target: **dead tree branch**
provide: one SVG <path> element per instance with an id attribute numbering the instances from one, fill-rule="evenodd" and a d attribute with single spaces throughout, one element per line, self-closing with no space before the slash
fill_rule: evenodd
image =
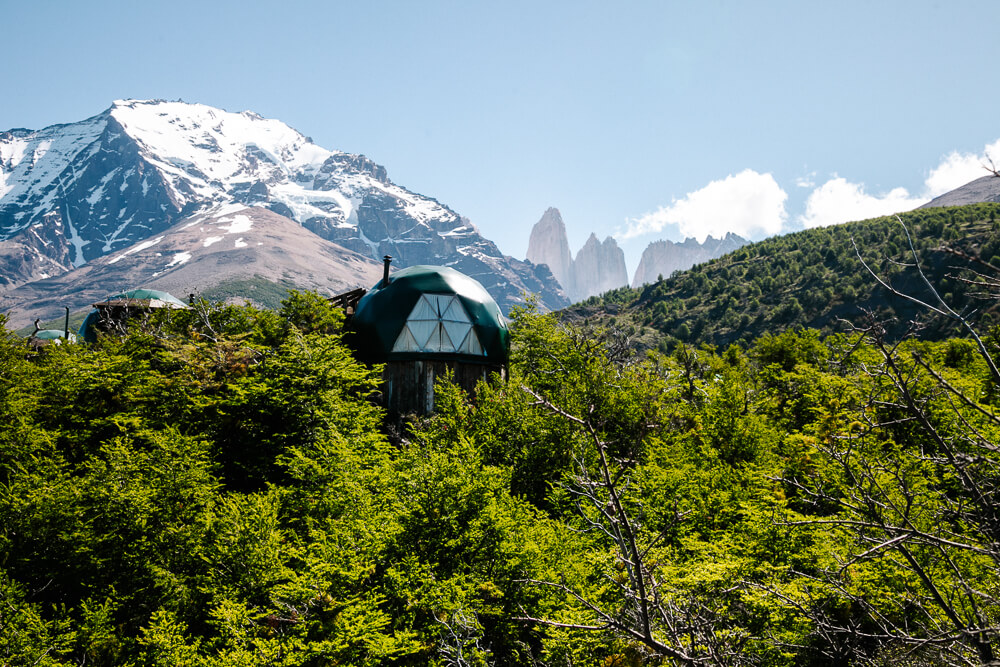
<path id="1" fill-rule="evenodd" d="M 591 449 L 574 457 L 576 472 L 567 490 L 574 499 L 578 515 L 587 530 L 606 538 L 624 577 L 603 576 L 618 596 L 621 604 L 613 607 L 598 603 L 564 579 L 557 581 L 527 580 L 523 582 L 562 593 L 593 617 L 593 622 L 566 622 L 526 615 L 517 619 L 523 622 L 584 631 L 608 631 L 637 642 L 653 652 L 652 657 L 667 658 L 680 664 L 697 665 L 743 665 L 752 661 L 743 650 L 748 637 L 739 631 L 724 631 L 722 619 L 711 603 L 692 596 L 665 590 L 650 559 L 651 549 L 662 539 L 665 530 L 651 536 L 630 511 L 626 495 L 630 489 L 628 467 L 610 457 L 609 448 L 592 419 L 593 407 L 586 417 L 577 416 L 557 406 L 540 393 L 522 384 L 522 390 L 534 399 L 535 405 L 577 426 Z M 684 519 L 685 513 L 675 511 L 674 524 Z M 591 464 L 596 462 L 596 470 L 591 471 Z"/>

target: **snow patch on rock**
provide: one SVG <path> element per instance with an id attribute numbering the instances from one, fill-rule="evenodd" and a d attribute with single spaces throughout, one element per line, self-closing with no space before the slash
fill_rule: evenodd
<path id="1" fill-rule="evenodd" d="M 107 262 L 109 264 L 114 264 L 128 256 L 149 248 L 159 243 L 163 238 L 163 236 L 158 236 L 157 238 L 140 243 L 135 246 L 116 256 Z"/>

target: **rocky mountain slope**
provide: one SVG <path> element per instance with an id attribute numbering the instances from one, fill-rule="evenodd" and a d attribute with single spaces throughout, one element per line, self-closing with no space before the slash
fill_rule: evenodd
<path id="1" fill-rule="evenodd" d="M 549 208 L 532 228 L 527 254 L 528 261 L 538 265 L 547 265 L 564 289 L 571 300 L 576 302 L 628 284 L 627 274 L 623 252 L 612 238 L 608 237 L 601 243 L 593 233 L 574 258 L 570 254 L 565 225 L 557 208 Z"/>
<path id="2" fill-rule="evenodd" d="M 623 252 L 612 237 L 606 237 L 603 242 L 598 240 L 595 234 L 591 234 L 574 259 L 574 300 L 579 300 L 627 285 L 628 277 Z"/>
<path id="3" fill-rule="evenodd" d="M 166 291 L 184 299 L 189 294 L 213 294 L 221 286 L 238 284 L 271 283 L 330 294 L 346 291 L 358 285 L 372 285 L 382 276 L 382 263 L 321 238 L 290 219 L 263 208 L 229 204 L 186 218 L 153 237 L 124 249 L 94 259 L 60 275 L 27 283 L 0 295 L 0 307 L 7 312 L 12 327 L 28 325 L 36 316 L 45 319 L 56 316 L 64 305 L 74 309 L 84 308 L 114 293 L 130 289 L 137 285 Z M 258 302 L 263 301 L 248 286 L 244 298 Z"/>
<path id="4" fill-rule="evenodd" d="M 378 262 L 387 253 L 395 258 L 394 265 L 447 264 L 481 281 L 505 310 L 522 301 L 524 291 L 538 293 L 544 307 L 559 308 L 568 302 L 548 270 L 505 256 L 467 220 L 435 200 L 409 191 L 391 182 L 385 168 L 362 156 L 322 148 L 283 123 L 250 112 L 232 113 L 203 105 L 161 101 L 118 101 L 104 112 L 81 122 L 34 131 L 18 129 L 0 133 L 0 293 L 65 274 L 101 258 L 113 257 L 147 243 L 192 216 L 231 204 L 263 208 L 298 224 L 282 226 L 283 233 L 302 237 L 289 243 L 320 238 Z M 143 284 L 155 277 L 139 272 L 133 277 Z M 288 265 L 289 272 L 310 268 Z M 72 277 L 65 284 L 80 284 Z"/>
<path id="5" fill-rule="evenodd" d="M 722 256 L 748 243 L 746 239 L 730 232 L 723 239 L 716 239 L 709 235 L 703 244 L 690 237 L 680 244 L 666 240 L 655 241 L 649 244 L 643 253 L 632 282 L 632 287 L 639 287 L 645 284 L 656 282 L 660 277 L 669 277 L 676 271 L 687 270 L 693 266 Z"/>
<path id="6" fill-rule="evenodd" d="M 956 189 L 939 196 L 918 208 L 930 208 L 965 205 L 976 203 L 1000 202 L 1000 177 L 991 174 L 977 179 Z"/>

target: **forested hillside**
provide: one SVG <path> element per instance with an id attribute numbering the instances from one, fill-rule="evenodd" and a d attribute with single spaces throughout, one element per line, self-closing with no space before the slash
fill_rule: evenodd
<path id="1" fill-rule="evenodd" d="M 633 355 L 618 332 L 593 332 L 526 309 L 514 314 L 510 379 L 480 388 L 474 402 L 446 383 L 439 386 L 438 415 L 395 429 L 373 402 L 377 373 L 355 362 L 340 338 L 340 314 L 316 295 L 295 293 L 276 312 L 206 305 L 141 324 L 125 338 L 106 337 L 93 346 L 53 346 L 33 355 L 11 334 L 0 339 L 0 665 L 297 665 L 984 664 L 993 659 L 1000 605 L 997 502 L 1000 380 L 989 355 L 998 340 L 887 343 L 878 327 L 849 336 L 806 331 L 762 335 L 746 347 L 719 350 L 675 344 L 671 354 Z M 720 273 L 753 263 L 748 255 L 711 270 Z"/>
<path id="2" fill-rule="evenodd" d="M 957 312 L 966 312 L 984 327 L 1000 322 L 995 298 L 982 284 L 1000 279 L 1000 229 L 996 225 L 1000 204 L 979 204 L 949 208 L 922 209 L 901 215 L 812 229 L 751 244 L 727 255 L 637 289 L 624 288 L 591 299 L 569 312 L 594 318 L 615 316 L 615 324 L 637 330 L 647 326 L 659 333 L 652 338 L 669 348 L 675 341 L 724 345 L 738 341 L 748 343 L 763 333 L 808 326 L 827 333 L 842 332 L 864 321 L 866 311 L 878 314 L 894 338 L 904 334 L 915 317 L 928 314 L 911 302 L 893 295 L 874 279 L 862 262 L 894 288 L 925 300 L 931 297 L 914 267 L 913 249 L 929 279 Z M 940 318 L 923 331 L 922 337 L 941 338 L 952 334 L 955 328 Z"/>

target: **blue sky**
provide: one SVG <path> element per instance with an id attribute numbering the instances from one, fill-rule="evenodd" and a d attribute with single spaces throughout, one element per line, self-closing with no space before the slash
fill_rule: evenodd
<path id="1" fill-rule="evenodd" d="M 988 151 L 1000 165 L 1000 89 L 996 69 L 1000 2 L 991 1 L 727 2 L 719 0 L 644 2 L 343 2 L 288 0 L 281 2 L 0 0 L 4 36 L 0 130 L 72 122 L 97 114 L 119 98 L 174 98 L 281 119 L 325 147 L 365 154 L 386 167 L 393 181 L 445 203 L 470 219 L 506 253 L 523 258 L 531 226 L 550 205 L 561 209 L 575 252 L 591 232 L 618 237 L 632 272 L 649 241 L 732 231 L 757 239 L 772 234 L 910 208 L 933 195 L 986 173 L 979 166 Z"/>

